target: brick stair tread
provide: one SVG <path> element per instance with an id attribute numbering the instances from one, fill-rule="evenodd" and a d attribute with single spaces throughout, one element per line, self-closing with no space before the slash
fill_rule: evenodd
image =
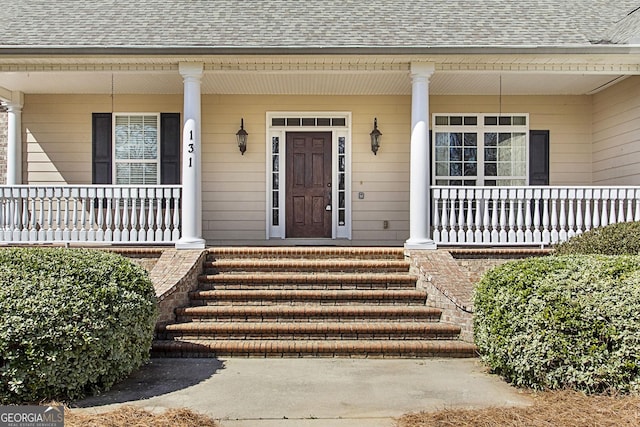
<path id="1" fill-rule="evenodd" d="M 250 258 L 254 259 L 267 258 L 287 258 L 310 259 L 326 258 L 337 259 L 341 258 L 358 259 L 405 259 L 405 252 L 403 248 L 383 247 L 326 247 L 221 247 L 208 249 L 208 256 L 215 259 L 238 258 Z"/>
<path id="2" fill-rule="evenodd" d="M 396 319 L 396 316 L 411 315 L 419 315 L 427 317 L 440 317 L 442 310 L 424 306 L 383 306 L 353 305 L 343 306 L 311 305 L 300 306 L 292 305 L 278 305 L 260 306 L 248 305 L 222 306 L 194 306 L 177 308 L 175 313 L 179 316 L 191 316 L 196 317 L 200 316 L 233 315 L 261 316 L 266 317 L 295 316 L 309 316 L 320 315 L 343 316 L 347 317 L 356 315 L 382 317 L 386 315 L 390 319 Z"/>
<path id="3" fill-rule="evenodd" d="M 403 260 L 373 259 L 369 260 L 337 259 L 283 259 L 279 258 L 269 259 L 245 259 L 221 259 L 213 261 L 209 260 L 204 263 L 205 269 L 215 269 L 220 271 L 229 270 L 234 270 L 237 272 L 261 270 L 278 270 L 305 271 L 339 271 L 350 272 L 362 270 L 404 271 L 408 271 L 410 266 L 409 261 Z"/>
<path id="4" fill-rule="evenodd" d="M 417 276 L 406 273 L 318 273 L 309 274 L 294 272 L 296 273 L 271 273 L 261 272 L 259 273 L 232 273 L 204 274 L 199 276 L 200 282 L 210 282 L 231 283 L 246 282 L 269 283 L 288 283 L 292 282 L 301 283 L 416 283 Z"/>
<path id="5" fill-rule="evenodd" d="M 395 322 L 391 323 L 359 322 L 278 322 L 190 322 L 165 325 L 159 332 L 199 332 L 203 333 L 224 332 L 240 333 L 261 331 L 268 332 L 305 333 L 317 332 L 346 333 L 366 333 L 412 332 L 416 333 L 421 332 L 429 333 L 456 334 L 460 332 L 460 327 L 452 324 L 432 322 Z"/>
<path id="6" fill-rule="evenodd" d="M 203 290 L 191 292 L 188 297 L 193 300 L 226 300 L 245 301 L 249 300 L 256 301 L 262 300 L 271 301 L 311 301 L 315 302 L 330 301 L 354 301 L 352 302 L 375 300 L 394 300 L 398 301 L 415 300 L 426 300 L 427 296 L 426 291 L 414 289 L 410 290 L 399 289 L 397 290 L 387 290 L 383 289 L 363 290 L 344 289 L 338 290 L 307 290 L 285 289 L 280 290 L 268 289 L 258 289 L 254 290 Z"/>
<path id="7" fill-rule="evenodd" d="M 368 355 L 374 357 L 381 357 L 385 356 L 394 357 L 424 357 L 428 356 L 439 357 L 476 357 L 476 345 L 456 340 L 284 340 L 182 340 L 178 341 L 166 340 L 156 340 L 152 346 L 152 351 L 169 357 L 172 353 L 177 356 L 193 354 L 200 355 L 208 353 L 215 355 L 273 356 L 310 356 L 322 354 L 335 355 Z"/>

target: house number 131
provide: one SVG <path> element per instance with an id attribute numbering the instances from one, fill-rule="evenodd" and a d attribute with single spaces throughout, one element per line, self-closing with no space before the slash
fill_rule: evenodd
<path id="1" fill-rule="evenodd" d="M 188 153 L 193 153 L 194 151 L 194 145 L 193 143 L 189 143 L 188 146 Z M 191 155 L 189 158 L 189 163 L 188 167 L 192 168 L 192 161 L 193 159 Z M 194 131 L 190 130 L 190 140 L 193 141 L 193 132 Z"/>

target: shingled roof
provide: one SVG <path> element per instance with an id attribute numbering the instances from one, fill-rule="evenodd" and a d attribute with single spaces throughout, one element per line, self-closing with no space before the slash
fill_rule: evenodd
<path id="1" fill-rule="evenodd" d="M 585 47 L 597 44 L 625 44 L 634 38 L 628 34 L 639 34 L 640 19 L 629 14 L 640 5 L 639 0 L 467 0 L 181 0 L 152 0 L 87 2 L 75 0 L 4 0 L 0 12 L 0 48 L 4 50 L 46 48 L 135 48 L 168 49 L 202 48 L 207 49 L 350 49 L 418 49 L 474 47 Z"/>

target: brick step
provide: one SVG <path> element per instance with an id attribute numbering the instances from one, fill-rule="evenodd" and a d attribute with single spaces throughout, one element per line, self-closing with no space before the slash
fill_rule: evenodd
<path id="1" fill-rule="evenodd" d="M 271 289 L 275 288 L 292 289 L 387 289 L 415 288 L 417 277 L 406 273 L 387 273 L 381 274 L 369 273 L 351 274 L 329 273 L 306 274 L 302 273 L 263 273 L 243 274 L 223 273 L 221 274 L 204 274 L 199 276 L 200 289 L 205 290 L 225 288 L 223 289 Z"/>
<path id="2" fill-rule="evenodd" d="M 310 303 L 325 305 L 368 304 L 375 305 L 424 305 L 428 294 L 421 290 L 353 290 L 349 289 L 333 290 L 296 290 L 292 289 L 278 290 L 210 290 L 196 291 L 189 294 L 191 304 L 195 306 L 210 305 L 262 305 L 285 304 L 290 305 Z"/>
<path id="3" fill-rule="evenodd" d="M 241 258 L 261 259 L 268 258 L 328 259 L 397 259 L 404 260 L 404 248 L 382 247 L 221 247 L 208 249 L 208 259 Z"/>
<path id="4" fill-rule="evenodd" d="M 152 353 L 153 357 L 218 357 L 223 356 L 256 357 L 369 357 L 379 358 L 384 357 L 400 358 L 423 357 L 476 357 L 476 347 L 472 344 L 454 340 L 435 340 L 429 341 L 407 340 L 254 340 L 184 340 L 180 341 L 158 340 L 153 342 Z"/>
<path id="5" fill-rule="evenodd" d="M 373 340 L 380 339 L 384 340 L 395 339 L 455 339 L 460 332 L 460 327 L 448 324 L 428 322 L 391 322 L 387 323 L 373 322 L 324 322 L 320 323 L 304 322 L 195 322 L 191 323 L 172 324 L 158 330 L 158 336 L 164 339 L 289 339 L 297 340 L 320 339 L 368 339 Z"/>
<path id="6" fill-rule="evenodd" d="M 306 259 L 227 259 L 209 260 L 204 263 L 205 272 L 209 274 L 224 272 L 280 272 L 284 271 L 295 272 L 340 272 L 359 273 L 376 272 L 380 273 L 387 272 L 408 272 L 410 265 L 408 261 L 402 260 L 374 259 L 370 260 L 336 259 L 322 259 L 318 260 Z"/>
<path id="7" fill-rule="evenodd" d="M 268 322 L 287 321 L 305 322 L 324 321 L 439 321 L 441 314 L 441 310 L 423 306 L 368 306 L 364 305 L 332 306 L 309 305 L 305 306 L 281 305 L 274 305 L 270 306 L 205 306 L 176 308 L 177 322 L 188 322 L 217 320 L 222 321 L 264 321 Z"/>

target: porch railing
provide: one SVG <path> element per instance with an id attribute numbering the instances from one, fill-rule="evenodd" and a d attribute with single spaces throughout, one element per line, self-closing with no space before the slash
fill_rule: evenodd
<path id="1" fill-rule="evenodd" d="M 533 245 L 547 245 L 565 241 L 588 230 L 619 222 L 640 221 L 640 187 L 469 187 L 433 186 L 432 191 L 433 200 L 432 215 L 432 226 L 434 242 L 444 245 L 484 245 L 488 246 Z"/>
<path id="2" fill-rule="evenodd" d="M 181 186 L 145 186 L 141 187 L 100 185 L 80 186 L 40 186 L 22 185 L 0 187 L 0 242 L 13 243 L 50 243 L 88 242 L 129 244 L 160 244 L 176 242 L 180 236 L 180 208 Z"/>

